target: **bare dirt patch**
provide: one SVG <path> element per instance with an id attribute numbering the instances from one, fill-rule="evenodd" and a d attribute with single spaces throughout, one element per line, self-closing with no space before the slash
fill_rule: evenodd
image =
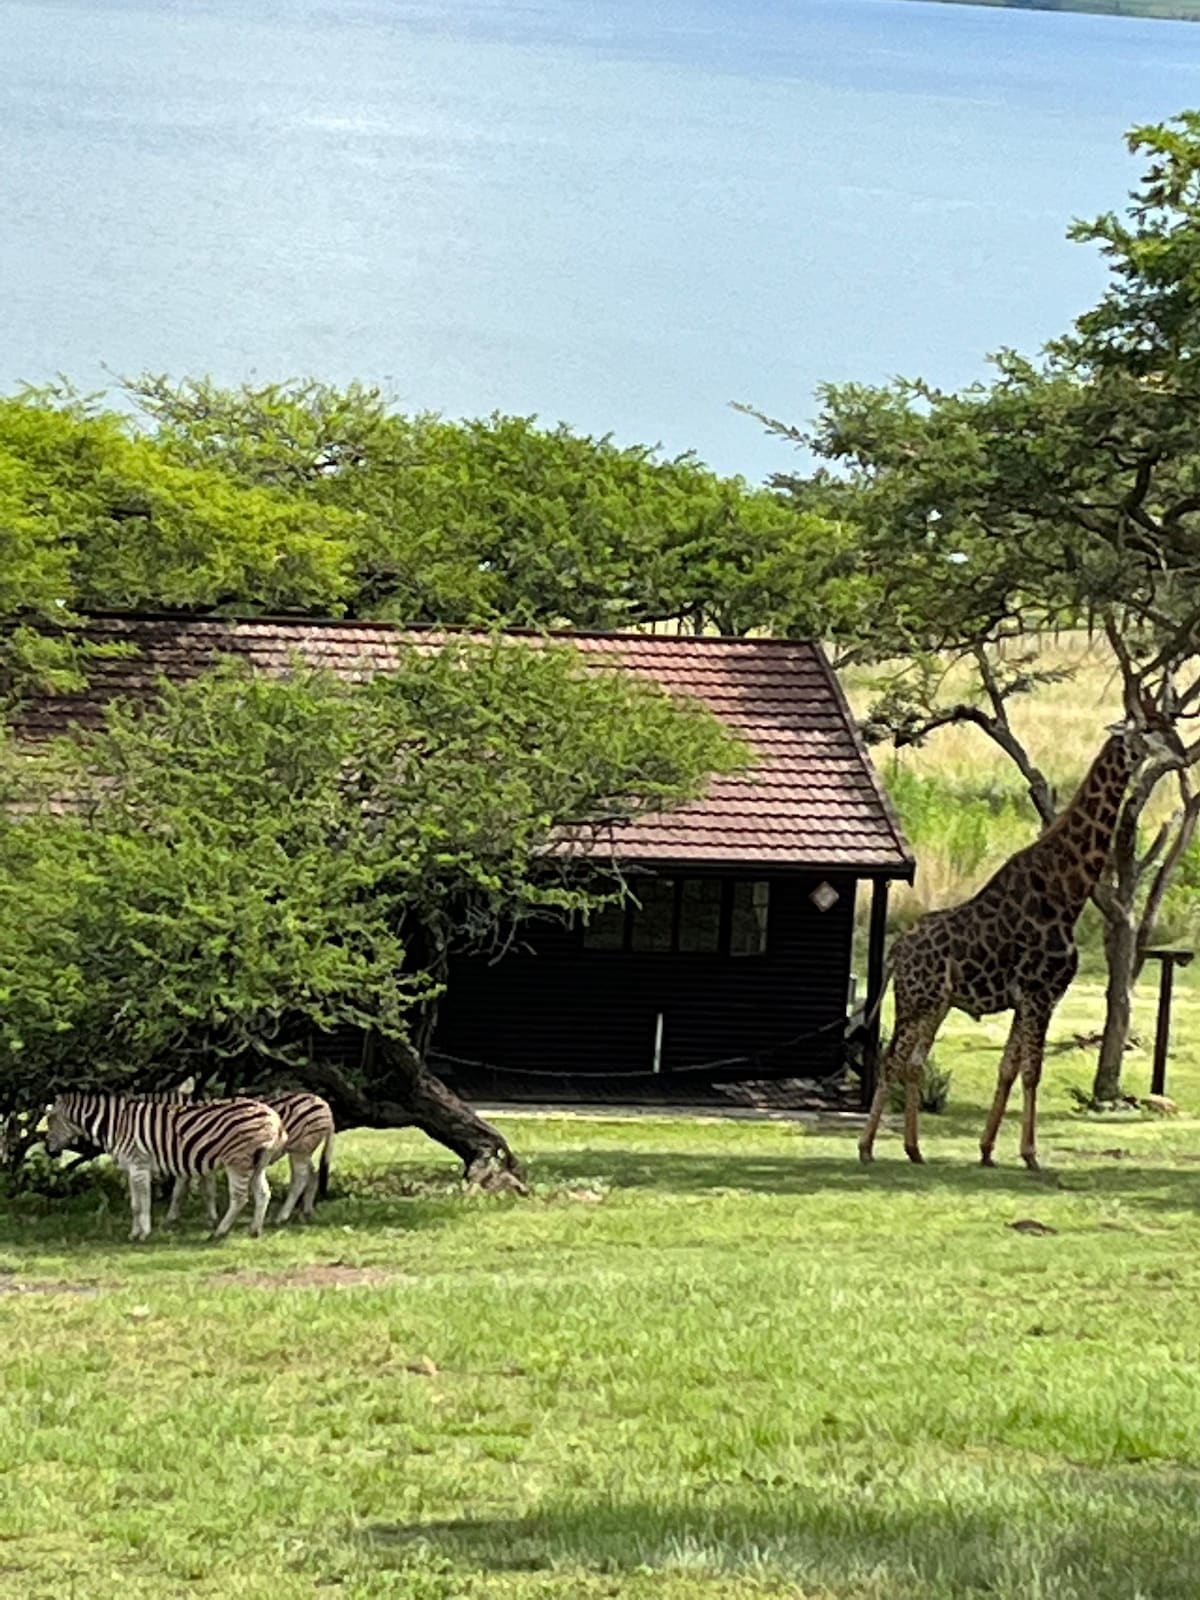
<path id="1" fill-rule="evenodd" d="M 297 1288 L 341 1288 L 384 1285 L 414 1281 L 413 1275 L 389 1268 L 350 1265 L 342 1261 L 286 1269 L 276 1272 L 230 1269 L 213 1274 L 207 1281 L 213 1287 L 242 1287 L 272 1289 Z"/>
<path id="2" fill-rule="evenodd" d="M 16 1269 L 0 1267 L 0 1295 L 17 1294 L 51 1295 L 55 1294 L 92 1296 L 99 1293 L 99 1286 L 94 1282 L 86 1282 L 62 1280 L 53 1280 L 26 1282 L 16 1277 Z"/>

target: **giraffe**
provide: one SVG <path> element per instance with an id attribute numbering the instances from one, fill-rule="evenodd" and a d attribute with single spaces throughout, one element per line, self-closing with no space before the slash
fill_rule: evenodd
<path id="1" fill-rule="evenodd" d="M 1020 1152 L 1027 1169 L 1038 1170 L 1035 1130 L 1037 1094 L 1049 1021 L 1079 965 L 1073 929 L 1107 862 L 1118 814 L 1130 777 L 1148 755 L 1171 762 L 1183 756 L 1177 736 L 1163 716 L 1146 706 L 1114 726 L 1068 806 L 1035 842 L 1013 855 L 971 899 L 956 907 L 929 913 L 894 944 L 889 965 L 895 984 L 895 1023 L 867 1120 L 858 1145 L 860 1161 L 870 1162 L 890 1082 L 901 1075 L 906 1085 L 904 1149 L 911 1162 L 923 1162 L 918 1141 L 918 1098 L 922 1067 L 943 1020 L 952 1007 L 973 1017 L 1013 1010 L 1013 1022 L 999 1067 L 995 1096 L 980 1143 L 982 1165 L 992 1166 L 994 1145 L 1013 1083 L 1021 1076 L 1024 1099 Z"/>

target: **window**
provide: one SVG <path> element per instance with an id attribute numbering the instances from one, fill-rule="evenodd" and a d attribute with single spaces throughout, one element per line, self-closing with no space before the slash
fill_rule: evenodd
<path id="1" fill-rule="evenodd" d="M 681 884 L 678 950 L 682 953 L 716 953 L 720 947 L 722 896 L 722 882 L 714 879 L 684 879 Z"/>
<path id="2" fill-rule="evenodd" d="M 730 932 L 729 954 L 733 956 L 751 956 L 764 954 L 767 947 L 767 932 L 769 897 L 769 884 L 764 881 L 751 882 L 738 882 L 733 885 L 733 899 Z"/>
<path id="3" fill-rule="evenodd" d="M 632 907 L 631 932 L 631 949 L 641 952 L 670 952 L 674 946 L 676 893 L 677 885 L 673 879 L 650 879 L 634 888 L 638 904 Z"/>
<path id="4" fill-rule="evenodd" d="M 586 948 L 610 951 L 624 950 L 627 907 L 623 904 L 609 904 L 594 912 L 584 930 L 584 944 Z"/>
<path id="5" fill-rule="evenodd" d="M 769 904 L 769 883 L 765 881 L 733 881 L 716 878 L 645 878 L 631 882 L 628 902 L 599 909 L 582 930 L 582 943 L 586 950 L 656 954 L 754 956 L 766 953 Z"/>

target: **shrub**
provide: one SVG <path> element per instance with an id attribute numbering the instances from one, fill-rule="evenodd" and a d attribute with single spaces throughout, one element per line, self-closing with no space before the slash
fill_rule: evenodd
<path id="1" fill-rule="evenodd" d="M 938 1067 L 933 1056 L 929 1055 L 922 1068 L 919 1095 L 919 1106 L 922 1112 L 936 1115 L 944 1111 L 948 1101 L 952 1072 Z M 905 1082 L 901 1079 L 895 1079 L 890 1087 L 888 1099 L 888 1109 L 893 1112 L 903 1112 L 905 1103 Z"/>

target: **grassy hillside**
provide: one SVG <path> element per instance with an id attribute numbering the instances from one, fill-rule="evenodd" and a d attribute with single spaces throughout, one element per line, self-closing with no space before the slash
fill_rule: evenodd
<path id="1" fill-rule="evenodd" d="M 1200 19 L 1200 0 L 945 0 L 945 3 L 959 3 L 1002 6 L 1013 9 L 1077 12 L 1154 19 L 1195 21 Z"/>
<path id="2" fill-rule="evenodd" d="M 1005 858 L 1037 835 L 1039 824 L 1015 768 L 979 729 L 966 725 L 940 730 L 919 748 L 896 751 L 883 744 L 874 748 L 873 758 L 897 806 L 919 860 L 915 887 L 895 891 L 895 913 L 900 922 L 930 908 L 952 904 L 970 895 Z M 1069 636 L 1042 649 L 1042 665 L 1072 667 L 1073 679 L 1014 702 L 1013 723 L 1065 801 L 1105 739 L 1105 725 L 1121 716 L 1120 686 L 1107 645 Z M 1200 939 L 1200 845 L 1194 848 L 1166 909 L 1160 933 L 1165 938 Z M 873 684 L 886 674 L 852 671 L 842 676 L 854 712 L 862 715 L 873 698 Z M 1169 810 L 1172 798 L 1164 789 L 1155 817 Z M 1093 933 L 1090 907 L 1083 930 L 1085 944 Z"/>

